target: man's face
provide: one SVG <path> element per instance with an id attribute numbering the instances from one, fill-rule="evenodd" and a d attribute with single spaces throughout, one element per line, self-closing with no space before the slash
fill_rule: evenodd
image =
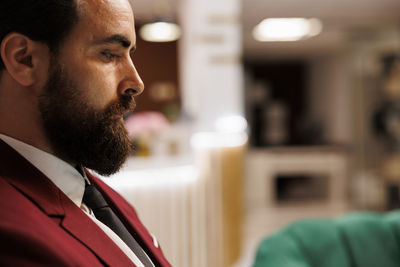
<path id="1" fill-rule="evenodd" d="M 81 164 L 104 175 L 108 175 L 117 171 L 126 159 L 130 151 L 130 142 L 123 121 L 122 116 L 135 108 L 133 96 L 141 93 L 144 86 L 132 62 L 132 55 L 135 45 L 134 19 L 130 5 L 126 0 L 103 1 L 93 0 L 80 1 L 81 19 L 60 47 L 58 55 L 52 58 L 49 74 L 49 78 L 43 94 L 39 100 L 39 104 L 45 131 L 57 155 L 75 164 Z"/>

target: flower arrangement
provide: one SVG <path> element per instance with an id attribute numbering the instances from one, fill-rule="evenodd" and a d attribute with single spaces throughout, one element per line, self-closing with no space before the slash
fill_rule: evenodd
<path id="1" fill-rule="evenodd" d="M 134 146 L 134 154 L 137 156 L 150 156 L 152 147 L 157 137 L 161 132 L 166 130 L 170 127 L 170 123 L 167 119 L 162 113 L 153 111 L 146 111 L 144 112 L 139 112 L 131 115 L 125 120 L 125 124 L 129 134 Z"/>

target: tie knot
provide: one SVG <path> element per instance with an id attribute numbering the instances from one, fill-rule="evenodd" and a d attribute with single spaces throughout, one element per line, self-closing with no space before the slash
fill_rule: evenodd
<path id="1" fill-rule="evenodd" d="M 109 207 L 106 201 L 102 195 L 93 184 L 86 184 L 83 199 L 83 203 L 84 203 L 90 208 L 93 210 L 100 209 L 105 207 Z"/>

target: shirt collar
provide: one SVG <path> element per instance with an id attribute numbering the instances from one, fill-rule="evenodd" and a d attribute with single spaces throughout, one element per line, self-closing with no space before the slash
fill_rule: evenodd
<path id="1" fill-rule="evenodd" d="M 69 198 L 79 207 L 81 206 L 85 187 L 85 183 L 84 178 L 73 166 L 49 153 L 48 153 L 30 145 L 0 133 L 0 138 L 9 145 L 26 159 L 46 176 Z"/>

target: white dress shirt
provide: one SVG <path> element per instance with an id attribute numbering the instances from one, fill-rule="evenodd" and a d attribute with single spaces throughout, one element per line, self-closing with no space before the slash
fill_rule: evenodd
<path id="1" fill-rule="evenodd" d="M 26 159 L 46 176 L 70 199 L 102 229 L 107 235 L 130 259 L 137 267 L 145 267 L 131 249 L 126 245 L 124 241 L 107 226 L 95 218 L 92 210 L 82 203 L 83 196 L 85 188 L 85 179 L 73 166 L 49 153 L 46 152 L 8 136 L 0 134 L 0 138 L 9 145 Z"/>

